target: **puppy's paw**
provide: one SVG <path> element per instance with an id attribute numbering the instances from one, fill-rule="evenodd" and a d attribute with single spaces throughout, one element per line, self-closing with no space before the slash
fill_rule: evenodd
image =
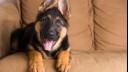
<path id="1" fill-rule="evenodd" d="M 68 70 L 69 70 L 71 66 L 69 62 L 70 58 L 69 60 L 69 52 L 67 51 L 62 51 L 59 55 L 57 61 L 57 65 L 56 66 L 59 71 L 64 72 L 68 72 Z"/>
<path id="2" fill-rule="evenodd" d="M 45 72 L 45 70 L 42 62 L 37 61 L 33 60 L 34 61 L 30 61 L 29 70 L 29 72 Z"/>
<path id="3" fill-rule="evenodd" d="M 45 68 L 44 68 L 42 56 L 40 52 L 34 50 L 32 51 L 31 51 L 28 53 L 29 57 L 29 72 L 45 72 Z"/>

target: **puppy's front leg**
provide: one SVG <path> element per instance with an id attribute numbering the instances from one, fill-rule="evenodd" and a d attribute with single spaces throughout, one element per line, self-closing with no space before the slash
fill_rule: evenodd
<path id="1" fill-rule="evenodd" d="M 28 53 L 29 61 L 29 72 L 45 72 L 45 68 L 44 68 L 42 54 L 40 52 L 33 49 L 34 50 L 30 50 Z"/>
<path id="2" fill-rule="evenodd" d="M 57 65 L 56 65 L 59 71 L 64 72 L 68 72 L 68 70 L 69 70 L 71 66 L 69 62 L 70 62 L 70 51 L 66 50 L 62 51 L 61 51 L 58 56 L 57 63 Z"/>

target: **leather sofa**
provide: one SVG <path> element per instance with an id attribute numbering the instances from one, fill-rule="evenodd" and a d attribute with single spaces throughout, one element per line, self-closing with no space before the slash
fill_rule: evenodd
<path id="1" fill-rule="evenodd" d="M 72 66 L 69 72 L 127 72 L 127 0 L 68 0 L 70 1 L 71 11 L 72 16 L 69 22 L 70 27 L 69 28 L 69 34 L 68 32 L 71 48 L 71 64 Z M 25 53 L 21 52 L 13 53 L 15 54 L 10 54 L 11 50 L 10 49 L 10 35 L 12 31 L 22 26 L 24 26 L 34 21 L 38 10 L 39 5 L 41 4 L 43 0 L 0 0 L 0 72 L 28 72 L 28 59 Z M 46 72 L 56 72 L 55 63 L 56 63 L 54 59 L 44 59 L 44 63 Z"/>

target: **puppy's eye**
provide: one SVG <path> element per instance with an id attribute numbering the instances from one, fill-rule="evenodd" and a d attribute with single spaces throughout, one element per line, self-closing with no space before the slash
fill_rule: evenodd
<path id="1" fill-rule="evenodd" d="M 57 21 L 56 24 L 59 28 L 60 27 L 62 26 L 62 22 L 61 21 Z"/>
<path id="2" fill-rule="evenodd" d="M 43 17 L 42 20 L 43 22 L 47 23 L 48 22 L 48 18 L 47 17 Z"/>

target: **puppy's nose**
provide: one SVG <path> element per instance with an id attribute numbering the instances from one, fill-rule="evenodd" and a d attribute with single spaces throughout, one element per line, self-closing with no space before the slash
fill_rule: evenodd
<path id="1" fill-rule="evenodd" d="M 51 37 L 54 37 L 54 32 L 53 31 L 49 31 L 49 34 L 47 34 Z"/>

